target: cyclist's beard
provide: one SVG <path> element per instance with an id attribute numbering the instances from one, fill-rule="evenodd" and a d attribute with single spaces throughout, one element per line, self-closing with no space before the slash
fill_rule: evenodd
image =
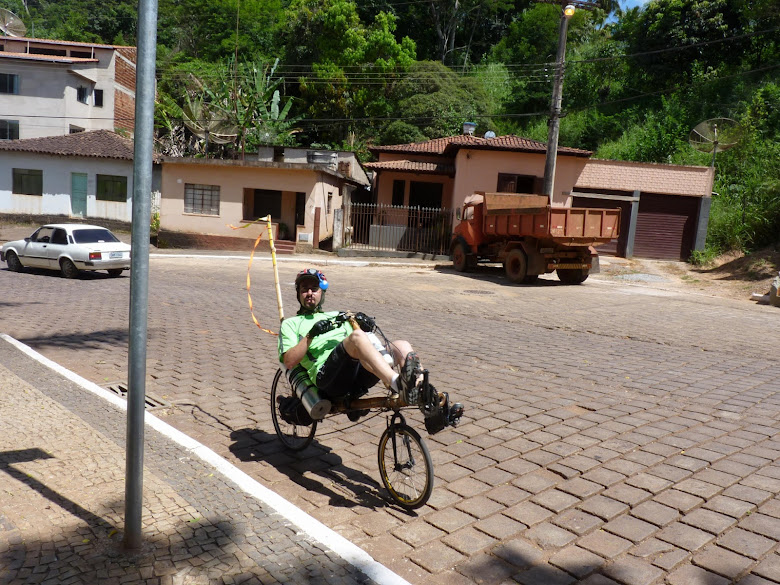
<path id="1" fill-rule="evenodd" d="M 312 314 L 320 312 L 323 312 L 322 305 L 324 300 L 324 296 L 325 292 L 323 291 L 319 302 L 316 306 L 312 307 L 307 306 L 299 299 L 300 307 L 296 315 L 301 315 Z"/>

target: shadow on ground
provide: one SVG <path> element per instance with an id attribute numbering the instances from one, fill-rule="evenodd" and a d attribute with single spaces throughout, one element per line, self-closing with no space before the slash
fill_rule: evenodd
<path id="1" fill-rule="evenodd" d="M 374 510 L 394 505 L 381 496 L 381 487 L 378 482 L 361 471 L 344 466 L 342 459 L 328 447 L 321 444 L 315 439 L 307 448 L 297 452 L 285 449 L 275 436 L 255 428 L 246 428 L 231 432 L 230 437 L 233 442 L 228 449 L 242 462 L 264 461 L 272 465 L 291 480 L 305 489 L 327 497 L 329 506 L 348 507 L 362 506 Z"/>

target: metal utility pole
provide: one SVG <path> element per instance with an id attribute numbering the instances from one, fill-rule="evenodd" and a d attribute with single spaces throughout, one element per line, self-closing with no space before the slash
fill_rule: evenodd
<path id="1" fill-rule="evenodd" d="M 575 11 L 575 7 L 572 3 L 562 9 L 559 30 L 559 36 L 556 59 L 550 115 L 548 123 L 548 139 L 546 149 L 546 157 L 545 161 L 543 194 L 547 196 L 550 204 L 552 206 L 555 173 L 556 169 L 561 107 L 566 45 L 568 22 Z"/>
<path id="2" fill-rule="evenodd" d="M 125 529 L 123 545 L 128 552 L 142 549 L 142 529 L 144 433 L 148 290 L 149 247 L 152 176 L 155 78 L 157 11 L 158 0 L 138 0 L 138 35 L 135 107 L 134 158 L 132 215 L 129 334 L 128 387 L 125 510 Z"/>

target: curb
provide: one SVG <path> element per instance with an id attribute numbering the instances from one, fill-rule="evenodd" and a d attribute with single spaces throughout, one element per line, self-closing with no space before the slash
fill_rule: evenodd
<path id="1" fill-rule="evenodd" d="M 380 585 L 411 585 L 410 583 L 377 561 L 362 549 L 249 476 L 212 450 L 161 420 L 149 412 L 145 412 L 144 424 L 148 426 L 182 447 L 194 456 L 215 468 L 223 476 L 233 482 L 248 495 L 262 502 L 314 540 L 318 541 Z M 86 390 L 104 399 L 121 410 L 127 410 L 127 402 L 111 392 L 67 369 L 6 334 L 0 334 L 0 338 L 6 341 L 31 358 Z"/>

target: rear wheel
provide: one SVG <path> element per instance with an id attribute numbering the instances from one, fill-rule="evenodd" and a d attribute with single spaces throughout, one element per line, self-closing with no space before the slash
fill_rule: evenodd
<path id="1" fill-rule="evenodd" d="M 557 269 L 556 271 L 560 281 L 565 284 L 582 284 L 588 277 L 589 273 L 589 269 L 585 268 L 574 268 L 570 269 Z"/>
<path id="2" fill-rule="evenodd" d="M 513 248 L 507 255 L 504 264 L 506 274 L 510 281 L 517 284 L 522 284 L 527 276 L 527 257 L 521 248 Z"/>
<path id="3" fill-rule="evenodd" d="M 16 272 L 20 272 L 25 268 L 14 251 L 10 251 L 6 253 L 6 262 L 9 270 Z"/>
<path id="4" fill-rule="evenodd" d="M 122 275 L 123 269 L 110 269 L 107 271 L 110 277 L 118 277 Z"/>
<path id="5" fill-rule="evenodd" d="M 280 369 L 276 374 L 273 381 L 271 393 L 271 402 L 272 420 L 277 436 L 285 447 L 294 451 L 304 450 L 313 441 L 317 426 L 316 420 L 308 425 L 294 424 L 285 420 L 280 411 L 280 407 L 286 398 L 294 396 L 294 391 Z"/>
<path id="6" fill-rule="evenodd" d="M 393 500 L 402 507 L 409 510 L 419 508 L 427 502 L 432 492 L 434 480 L 433 463 L 427 447 L 417 432 L 405 424 L 391 424 L 381 436 L 378 451 L 378 462 L 381 479 Z"/>
<path id="7" fill-rule="evenodd" d="M 78 277 L 79 272 L 78 270 L 71 260 L 67 258 L 63 258 L 60 262 L 60 268 L 63 276 L 69 279 L 73 279 Z"/>

